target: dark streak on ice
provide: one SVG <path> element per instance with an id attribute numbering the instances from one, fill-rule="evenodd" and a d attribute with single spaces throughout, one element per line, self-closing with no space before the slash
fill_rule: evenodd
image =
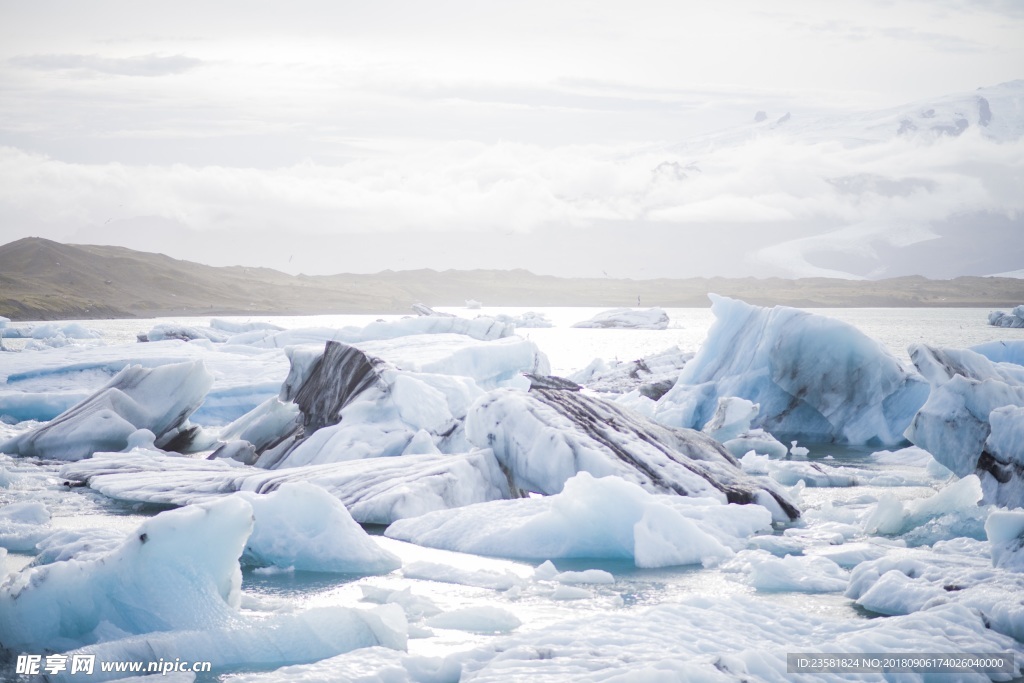
<path id="1" fill-rule="evenodd" d="M 768 489 L 764 489 L 739 481 L 744 477 L 735 458 L 718 442 L 701 432 L 668 428 L 641 419 L 611 403 L 570 390 L 548 388 L 534 384 L 530 389 L 530 394 L 569 419 L 584 433 L 602 445 L 623 462 L 646 476 L 656 487 L 682 495 L 691 495 L 679 483 L 667 478 L 656 468 L 639 458 L 623 445 L 623 436 L 637 438 L 654 447 L 668 458 L 702 478 L 724 494 L 730 503 L 745 504 L 755 503 L 757 494 L 763 491 L 769 493 L 792 520 L 800 516 L 799 510 L 783 497 Z M 731 465 L 737 470 L 737 482 L 725 482 L 711 475 L 709 471 L 694 463 L 701 460 Z"/>
<path id="2" fill-rule="evenodd" d="M 307 435 L 323 427 L 338 424 L 340 417 L 340 411 L 357 396 L 376 382 L 378 378 L 378 368 L 384 362 L 362 352 L 354 347 L 334 341 L 327 341 L 324 353 L 315 363 L 305 380 L 296 392 L 293 400 L 299 407 L 303 416 L 303 423 Z"/>

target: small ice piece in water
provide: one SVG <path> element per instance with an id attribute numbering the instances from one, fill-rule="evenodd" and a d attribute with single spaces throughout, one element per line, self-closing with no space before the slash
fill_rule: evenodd
<path id="1" fill-rule="evenodd" d="M 809 449 L 797 445 L 798 441 L 796 440 L 791 441 L 791 446 L 789 450 L 789 454 L 799 457 L 806 457 L 809 453 Z"/>

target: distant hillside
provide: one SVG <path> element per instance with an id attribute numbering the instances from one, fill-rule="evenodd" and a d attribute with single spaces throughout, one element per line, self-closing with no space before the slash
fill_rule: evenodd
<path id="1" fill-rule="evenodd" d="M 16 320 L 211 315 L 365 313 L 406 313 L 416 301 L 433 306 L 460 306 L 472 298 L 493 306 L 635 306 L 639 296 L 641 306 L 706 307 L 709 291 L 764 305 L 780 304 L 805 307 L 966 306 L 1006 307 L 1024 303 L 1024 279 L 964 277 L 953 280 L 929 280 L 918 276 L 868 282 L 818 278 L 792 280 L 700 278 L 647 280 L 599 279 L 569 279 L 535 275 L 526 271 L 386 271 L 372 275 L 294 276 L 263 268 L 213 267 L 118 247 L 63 244 L 39 238 L 25 238 L 0 247 L 0 315 Z"/>

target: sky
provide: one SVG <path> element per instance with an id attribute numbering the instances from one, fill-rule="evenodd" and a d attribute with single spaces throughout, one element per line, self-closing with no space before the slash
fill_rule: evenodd
<path id="1" fill-rule="evenodd" d="M 797 276 L 987 275 L 1024 269 L 1024 247 L 1014 246 L 1022 226 L 1024 171 L 1024 5 L 1016 0 L 623 2 L 339 1 L 257 2 L 0 0 L 0 244 L 31 235 L 75 243 L 116 244 L 214 265 L 268 266 L 293 273 L 321 274 L 423 268 L 524 268 L 543 274 L 598 277 Z M 934 132 L 961 119 L 970 125 L 955 135 Z M 982 95 L 992 122 L 983 126 Z M 896 135 L 905 120 L 915 129 Z"/>

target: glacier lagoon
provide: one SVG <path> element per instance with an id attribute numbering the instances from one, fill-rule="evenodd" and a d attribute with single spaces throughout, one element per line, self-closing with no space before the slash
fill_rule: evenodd
<path id="1" fill-rule="evenodd" d="M 686 563 L 640 569 L 636 557 L 608 552 L 599 558 L 561 557 L 509 560 L 447 550 L 465 530 L 430 546 L 386 537 L 383 526 L 367 525 L 375 544 L 402 563 L 402 569 L 359 575 L 304 571 L 266 562 L 247 563 L 225 603 L 236 611 L 213 623 L 138 624 L 123 615 L 107 615 L 81 644 L 44 635 L 17 652 L 83 651 L 109 659 L 133 659 L 140 650 L 172 657 L 217 660 L 216 671 L 199 680 L 611 680 L 685 680 L 694 674 L 713 680 L 820 680 L 821 674 L 785 674 L 787 652 L 1013 652 L 1024 655 L 1024 579 L 1012 548 L 1018 518 L 1003 521 L 998 508 L 982 504 L 982 485 L 974 474 L 957 478 L 921 449 L 802 441 L 792 446 L 781 456 L 745 455 L 742 472 L 778 487 L 803 511 L 799 522 L 779 523 L 728 514 L 726 504 L 671 506 L 643 489 L 603 490 L 573 477 L 562 510 L 584 510 L 584 518 L 559 518 L 571 536 L 587 524 L 587 509 L 636 509 L 646 538 L 685 527 L 675 546 L 703 548 Z M 6 383 L 2 403 L 9 410 L 59 413 L 102 387 L 121 358 L 158 364 L 165 353 L 202 356 L 213 377 L 212 407 L 200 407 L 192 421 L 213 433 L 278 393 L 290 363 L 278 347 L 250 345 L 226 359 L 212 341 L 135 344 L 135 336 L 163 324 L 203 327 L 211 321 L 204 319 L 83 322 L 100 333 L 97 339 L 66 339 L 48 347 L 0 356 Z M 117 501 L 105 496 L 98 477 L 87 487 L 63 485 L 76 465 L 3 456 L 5 517 L 0 521 L 7 571 L 33 563 L 40 542 L 49 567 L 72 555 L 80 560 L 116 550 L 123 539 L 170 506 L 136 491 Z M 554 326 L 517 330 L 546 356 L 551 373 L 565 377 L 583 369 L 594 359 L 630 361 L 676 347 L 682 355 L 699 351 L 715 318 L 709 309 L 669 309 L 670 325 L 666 330 L 574 329 L 570 325 L 593 317 L 597 309 L 451 309 L 439 310 L 467 317 L 542 311 Z M 980 309 L 820 309 L 813 312 L 848 321 L 910 368 L 908 346 L 919 342 L 958 350 L 993 340 L 1024 340 L 1023 330 L 992 328 Z M 285 329 L 364 327 L 377 315 L 263 319 Z M 454 371 L 458 358 L 405 349 L 398 354 L 421 369 L 469 372 L 485 383 L 479 361 Z M 349 636 L 313 641 L 283 636 L 274 656 L 251 653 L 283 631 L 307 634 L 334 629 L 344 620 Z M 26 433 L 40 424 L 10 418 L 0 426 L 0 441 Z M 218 634 L 221 648 L 199 647 L 195 633 Z M 429 435 L 434 415 L 407 417 Z M 203 551 L 171 544 L 168 549 L 203 560 Z M 658 546 L 632 539 L 648 558 Z M 901 680 L 922 680 L 925 674 L 905 673 Z M 8 338 L 7 347 L 29 343 Z"/>

